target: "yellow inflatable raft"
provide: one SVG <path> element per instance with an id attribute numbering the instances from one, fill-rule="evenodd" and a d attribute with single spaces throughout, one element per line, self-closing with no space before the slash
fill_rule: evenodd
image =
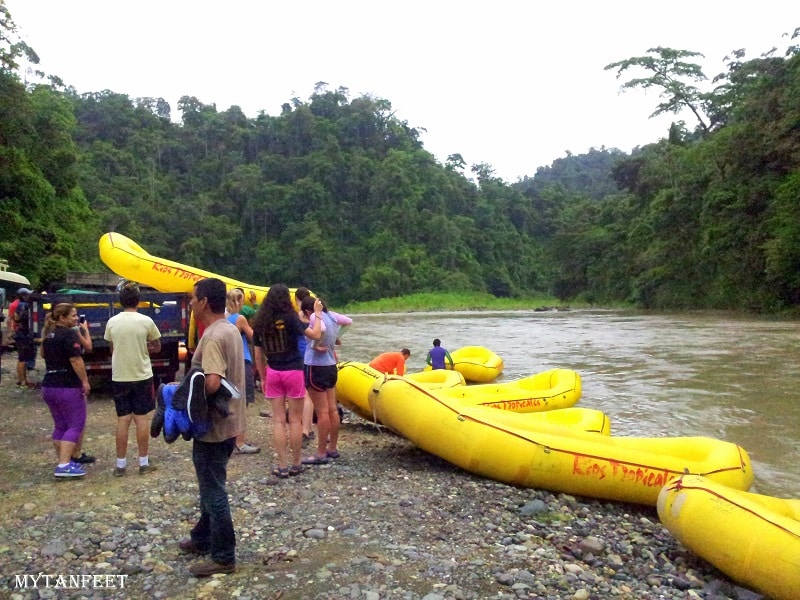
<path id="1" fill-rule="evenodd" d="M 220 279 L 225 283 L 228 290 L 238 288 L 243 290 L 245 303 L 253 307 L 262 302 L 270 287 L 256 286 L 193 267 L 151 255 L 138 244 L 124 235 L 114 232 L 103 234 L 99 241 L 99 254 L 102 261 L 118 276 L 149 286 L 161 292 L 188 293 L 192 291 L 195 283 L 203 279 L 212 277 Z M 187 335 L 187 347 L 193 351 L 197 344 L 197 324 L 191 314 Z M 292 303 L 297 308 L 294 297 L 296 289 L 290 288 Z"/>
<path id="2" fill-rule="evenodd" d="M 504 366 L 503 360 L 491 350 L 481 346 L 465 346 L 450 353 L 453 360 L 453 366 L 446 362 L 447 369 L 453 369 L 461 373 L 468 382 L 479 383 L 488 383 L 493 381 L 502 373 Z M 425 368 L 430 371 L 430 366 Z"/>
<path id="3" fill-rule="evenodd" d="M 482 406 L 518 413 L 532 413 L 572 407 L 579 399 L 582 392 L 580 375 L 575 371 L 567 369 L 553 369 L 519 379 L 502 383 L 464 385 L 464 378 L 458 371 L 442 370 L 428 370 L 404 375 L 406 378 L 424 385 L 428 389 L 436 389 L 441 394 L 468 405 Z M 350 362 L 339 363 L 339 375 L 336 388 L 337 398 L 344 406 L 370 421 L 374 420 L 367 397 L 374 387 L 387 377 L 363 362 Z"/>
<path id="4" fill-rule="evenodd" d="M 800 499 L 786 500 L 732 489 L 703 477 L 687 475 L 672 481 L 662 489 L 658 497 L 657 508 L 660 519 L 665 526 L 680 542 L 734 580 L 775 600 L 796 600 L 800 595 Z"/>
<path id="5" fill-rule="evenodd" d="M 228 289 L 239 288 L 244 291 L 245 302 L 252 304 L 260 304 L 270 287 L 252 285 L 200 269 L 151 255 L 130 238 L 115 232 L 108 232 L 99 239 L 99 252 L 101 260 L 115 273 L 121 277 L 149 286 L 161 292 L 188 293 L 192 291 L 194 284 L 205 278 L 214 277 L 224 281 Z M 293 304 L 295 289 L 291 290 Z"/>
<path id="6" fill-rule="evenodd" d="M 466 406 L 458 400 L 422 387 L 406 379 L 389 376 L 370 396 L 371 407 L 378 420 L 422 449 L 438 456 L 472 473 L 510 484 L 618 501 L 655 505 L 660 490 L 672 478 L 683 473 L 703 474 L 720 483 L 741 490 L 749 490 L 753 477 L 750 460 L 745 450 L 734 444 L 705 437 L 647 438 L 610 437 L 579 431 L 571 427 L 548 425 L 537 431 L 507 424 L 492 418 L 491 410 Z"/>
<path id="7" fill-rule="evenodd" d="M 336 398 L 346 408 L 354 412 L 362 418 L 371 422 L 375 421 L 369 403 L 369 395 L 374 386 L 385 379 L 385 375 L 365 363 L 350 361 L 338 363 L 338 375 L 336 387 Z M 462 375 L 456 371 L 434 370 L 405 375 L 406 377 L 430 389 L 466 386 Z"/>
<path id="8" fill-rule="evenodd" d="M 480 396 L 468 395 L 466 403 L 475 409 L 472 414 L 484 421 L 510 425 L 523 429 L 533 429 L 539 431 L 553 425 L 570 427 L 606 435 L 610 434 L 610 419 L 600 411 L 589 409 L 578 409 L 550 410 L 563 407 L 557 403 L 545 401 L 533 403 L 519 402 L 508 402 L 509 409 L 505 411 L 496 410 L 492 402 L 480 403 Z M 346 408 L 368 421 L 376 422 L 369 401 L 370 394 L 388 377 L 364 363 L 349 361 L 338 364 L 337 400 Z M 503 394 L 503 390 L 513 387 L 516 382 L 504 384 L 487 384 L 466 386 L 462 375 L 458 371 L 430 370 L 404 375 L 404 379 L 414 382 L 422 388 L 456 398 L 461 398 L 461 391 L 485 388 L 486 394 Z M 540 383 L 547 381 L 569 381 L 570 377 L 553 378 L 544 375 L 551 373 L 546 372 L 519 381 L 534 380 Z M 517 397 L 524 399 L 530 396 L 530 386 L 523 386 L 524 392 Z M 525 418 L 540 413 L 541 417 Z"/>
<path id="9" fill-rule="evenodd" d="M 552 369 L 517 380 L 500 383 L 478 384 L 442 390 L 441 393 L 467 404 L 472 404 L 516 412 L 538 412 L 571 407 L 580 399 L 582 391 L 580 375 L 576 371 L 567 369 Z"/>

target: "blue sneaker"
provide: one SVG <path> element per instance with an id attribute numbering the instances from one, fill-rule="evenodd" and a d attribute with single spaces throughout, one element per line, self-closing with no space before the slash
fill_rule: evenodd
<path id="1" fill-rule="evenodd" d="M 82 477 L 86 475 L 85 469 L 80 465 L 76 463 L 70 463 L 64 467 L 57 466 L 55 469 L 54 476 L 57 477 L 63 478 Z"/>

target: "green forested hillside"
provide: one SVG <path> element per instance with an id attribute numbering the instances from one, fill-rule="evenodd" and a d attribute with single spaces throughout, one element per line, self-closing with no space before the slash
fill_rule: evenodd
<path id="1" fill-rule="evenodd" d="M 224 112 L 186 96 L 173 109 L 163 99 L 133 98 L 110 91 L 80 94 L 53 78 L 50 84 L 23 85 L 16 59 L 31 49 L 13 44 L 13 24 L 6 14 L 0 44 L 0 256 L 41 287 L 63 279 L 67 270 L 100 270 L 96 241 L 106 231 L 120 231 L 153 254 L 263 286 L 279 281 L 318 289 L 337 303 L 437 290 L 477 291 L 505 297 L 549 293 L 598 302 L 632 301 L 648 307 L 691 307 L 775 310 L 800 303 L 800 57 L 792 47 L 786 56 L 733 61 L 712 94 L 682 94 L 675 102 L 691 103 L 703 120 L 697 126 L 677 123 L 667 137 L 629 154 L 607 148 L 560 159 L 513 185 L 494 176 L 490 164 L 467 166 L 458 154 L 440 165 L 419 141 L 419 132 L 394 116 L 390 102 L 320 85 L 308 100 L 291 99 L 279 114 L 248 118 L 235 106 Z M 652 50 L 651 55 L 673 60 L 692 55 Z M 622 74 L 644 63 L 610 64 Z"/>

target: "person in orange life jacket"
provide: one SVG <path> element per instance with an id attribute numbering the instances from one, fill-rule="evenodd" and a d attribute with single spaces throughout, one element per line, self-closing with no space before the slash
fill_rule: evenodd
<path id="1" fill-rule="evenodd" d="M 385 374 L 405 375 L 405 365 L 406 361 L 411 355 L 410 349 L 405 348 L 398 352 L 389 352 L 383 353 L 373 359 L 368 365 L 378 371 Z"/>

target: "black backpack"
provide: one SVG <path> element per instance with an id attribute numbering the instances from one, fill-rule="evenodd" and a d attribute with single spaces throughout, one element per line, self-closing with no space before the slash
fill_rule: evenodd
<path id="1" fill-rule="evenodd" d="M 24 301 L 20 301 L 14 313 L 15 335 L 26 336 L 30 334 L 30 302 Z"/>

